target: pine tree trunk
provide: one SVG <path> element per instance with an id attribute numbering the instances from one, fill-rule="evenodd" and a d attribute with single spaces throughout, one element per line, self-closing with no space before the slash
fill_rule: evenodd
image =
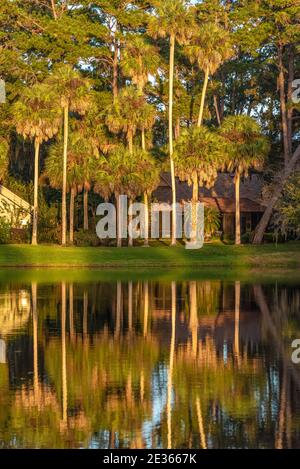
<path id="1" fill-rule="evenodd" d="M 113 81 L 112 85 L 113 91 L 113 95 L 114 101 L 117 99 L 118 95 L 118 48 L 117 41 L 115 38 L 114 43 L 114 48 L 113 67 Z"/>
<path id="2" fill-rule="evenodd" d="M 35 143 L 35 149 L 34 170 L 34 197 L 33 218 L 32 239 L 32 245 L 37 245 L 37 241 L 38 219 L 38 191 L 39 169 L 39 153 L 40 145 L 36 138 Z"/>
<path id="3" fill-rule="evenodd" d="M 287 99 L 290 104 L 292 101 L 293 86 L 294 76 L 294 71 L 295 65 L 294 61 L 295 57 L 295 52 L 294 47 L 292 44 L 290 47 L 289 53 L 288 76 L 288 88 Z M 292 145 L 293 127 L 293 107 L 291 104 L 287 111 L 287 116 L 288 136 L 289 152 L 291 156 L 293 149 Z"/>
<path id="4" fill-rule="evenodd" d="M 208 83 L 209 73 L 208 67 L 205 71 L 205 75 L 201 99 L 199 114 L 197 127 L 201 127 L 203 120 L 204 108 L 206 95 Z"/>
<path id="5" fill-rule="evenodd" d="M 88 218 L 88 192 L 85 187 L 84 192 L 84 226 L 84 231 L 88 231 L 89 227 Z"/>
<path id="6" fill-rule="evenodd" d="M 279 46 L 278 56 L 279 66 L 279 72 L 278 83 L 280 95 L 281 118 L 282 120 L 282 133 L 284 153 L 284 163 L 286 168 L 290 159 L 290 154 L 289 147 L 290 149 L 288 138 L 288 130 L 286 102 L 285 83 L 285 79 L 283 59 L 283 47 Z"/>
<path id="7" fill-rule="evenodd" d="M 70 244 L 73 244 L 74 240 L 74 211 L 75 195 L 75 191 L 74 187 L 71 187 L 70 196 L 70 203 L 69 218 L 70 216 L 69 223 L 69 228 L 70 232 L 69 234 Z"/>
<path id="8" fill-rule="evenodd" d="M 173 93 L 174 71 L 175 42 L 175 35 L 171 33 L 170 40 L 170 49 L 169 72 L 169 146 L 170 168 L 171 172 L 172 194 L 172 236 L 171 245 L 174 246 L 176 245 L 176 233 L 177 229 L 176 210 L 176 187 L 175 168 L 173 156 Z"/>
<path id="9" fill-rule="evenodd" d="M 68 105 L 64 107 L 64 133 L 63 156 L 63 176 L 62 199 L 62 246 L 66 246 L 67 223 L 67 163 L 68 141 Z"/>
<path id="10" fill-rule="evenodd" d="M 300 145 L 299 145 L 293 155 L 288 165 L 284 174 L 281 178 L 277 184 L 269 201 L 266 209 L 261 220 L 256 229 L 253 240 L 253 244 L 261 244 L 263 240 L 263 237 L 271 218 L 273 210 L 281 194 L 285 184 L 287 180 L 292 173 L 300 157 Z"/>
<path id="11" fill-rule="evenodd" d="M 235 214 L 236 225 L 235 234 L 235 244 L 240 246 L 241 242 L 241 233 L 240 212 L 240 174 L 236 172 L 235 179 L 235 201 L 236 205 Z"/>

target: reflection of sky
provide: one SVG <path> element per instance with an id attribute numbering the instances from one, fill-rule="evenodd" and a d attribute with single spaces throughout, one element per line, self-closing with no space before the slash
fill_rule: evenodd
<path id="1" fill-rule="evenodd" d="M 168 367 L 165 363 L 160 363 L 153 373 L 152 378 L 151 384 L 152 394 L 152 415 L 151 420 L 144 421 L 142 428 L 142 433 L 146 443 L 147 448 L 153 447 L 152 436 L 153 429 L 158 426 L 161 422 L 162 415 L 166 406 L 167 402 L 167 398 L 168 372 Z M 174 399 L 172 395 L 172 404 Z"/>

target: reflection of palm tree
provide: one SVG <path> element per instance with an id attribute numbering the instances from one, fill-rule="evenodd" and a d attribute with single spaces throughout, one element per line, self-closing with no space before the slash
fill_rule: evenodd
<path id="1" fill-rule="evenodd" d="M 68 407 L 67 401 L 68 397 L 67 396 L 67 381 L 66 358 L 66 283 L 64 282 L 62 283 L 61 296 L 62 305 L 61 310 L 61 333 L 62 355 L 62 403 L 63 423 L 66 424 L 67 422 L 67 405 Z"/>
<path id="2" fill-rule="evenodd" d="M 117 283 L 117 288 L 116 315 L 116 320 L 115 333 L 116 337 L 118 337 L 120 333 L 121 325 L 121 318 L 122 298 L 122 284 L 119 280 Z"/>
<path id="3" fill-rule="evenodd" d="M 73 284 L 70 284 L 69 287 L 69 315 L 70 333 L 71 340 L 73 343 L 74 339 L 74 297 Z"/>
<path id="4" fill-rule="evenodd" d="M 198 327 L 197 306 L 197 285 L 195 281 L 191 282 L 190 283 L 189 293 L 190 295 L 190 327 L 192 334 L 192 345 L 193 357 L 195 358 L 197 357 L 198 341 Z"/>
<path id="5" fill-rule="evenodd" d="M 240 358 L 239 342 L 240 324 L 240 304 L 241 290 L 241 286 L 239 281 L 235 281 L 235 318 L 234 339 L 234 353 L 238 364 L 239 364 Z"/>
<path id="6" fill-rule="evenodd" d="M 87 337 L 88 327 L 88 293 L 85 289 L 84 291 L 83 302 L 83 333 L 84 339 L 85 341 Z"/>
<path id="7" fill-rule="evenodd" d="M 206 440 L 204 429 L 202 413 L 200 401 L 199 397 L 197 397 L 196 402 L 197 415 L 199 430 L 200 438 L 200 442 L 201 446 L 203 449 L 207 449 Z"/>
<path id="8" fill-rule="evenodd" d="M 170 346 L 169 372 L 168 377 L 168 383 L 167 406 L 167 413 L 168 435 L 168 449 L 172 449 L 172 422 L 171 417 L 172 407 L 171 409 L 172 401 L 172 386 L 173 378 L 174 358 L 175 348 L 176 326 L 176 283 L 172 282 L 171 290 L 172 300 L 172 330 Z"/>
<path id="9" fill-rule="evenodd" d="M 38 334 L 37 311 L 37 284 L 34 282 L 31 287 L 32 291 L 32 303 L 33 325 L 33 345 L 34 367 L 34 392 L 36 403 L 38 403 L 39 395 L 39 389 L 38 356 Z"/>
<path id="10" fill-rule="evenodd" d="M 148 324 L 149 306 L 149 286 L 147 280 L 144 284 L 144 337 L 148 336 L 147 335 L 148 329 Z"/>
<path id="11" fill-rule="evenodd" d="M 128 329 L 131 334 L 132 331 L 133 319 L 132 315 L 133 311 L 133 286 L 132 282 L 129 282 L 128 285 Z"/>

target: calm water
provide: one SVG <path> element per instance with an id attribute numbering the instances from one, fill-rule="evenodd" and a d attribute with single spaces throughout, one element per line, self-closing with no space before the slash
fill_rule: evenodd
<path id="1" fill-rule="evenodd" d="M 0 286 L 0 447 L 99 448 L 163 448 L 300 447 L 300 366 L 291 363 L 291 342 L 300 337 L 300 282 L 283 278 L 248 281 L 209 279 L 176 281 L 172 278 L 128 281 L 123 275 L 122 280 L 90 280 L 86 283 L 72 282 L 72 275 L 65 275 L 66 281 L 38 281 L 29 273 L 5 276 L 2 271 Z"/>

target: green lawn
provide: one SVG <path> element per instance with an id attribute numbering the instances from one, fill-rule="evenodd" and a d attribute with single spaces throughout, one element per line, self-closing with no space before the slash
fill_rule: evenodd
<path id="1" fill-rule="evenodd" d="M 135 248 L 88 248 L 70 247 L 64 248 L 56 246 L 5 245 L 0 245 L 0 267 L 103 267 L 132 269 L 137 268 L 168 268 L 172 267 L 187 268 L 216 267 L 225 267 L 234 268 L 238 267 L 261 268 L 300 268 L 300 243 L 288 243 L 276 246 L 270 244 L 262 246 L 254 246 L 248 245 L 239 247 L 219 244 L 206 244 L 202 250 L 187 250 L 181 246 L 174 248 L 164 246 L 148 248 L 139 247 Z"/>

